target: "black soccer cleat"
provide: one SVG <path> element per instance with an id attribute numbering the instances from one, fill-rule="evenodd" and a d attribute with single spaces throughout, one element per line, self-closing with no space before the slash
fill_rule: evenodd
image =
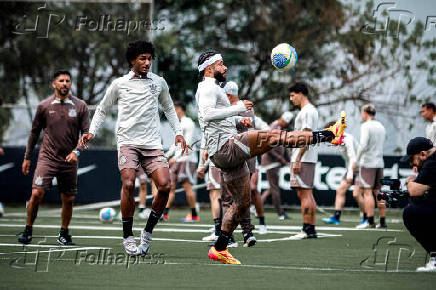
<path id="1" fill-rule="evenodd" d="M 70 246 L 71 245 L 76 245 L 74 244 L 76 243 L 72 242 L 72 238 L 71 235 L 65 234 L 59 234 L 58 239 L 57 237 L 57 242 L 62 245 L 66 245 Z"/>
<path id="2" fill-rule="evenodd" d="M 21 233 L 20 233 L 18 237 L 18 242 L 19 242 L 23 244 L 30 244 L 32 240 L 32 234 L 25 231 Z"/>

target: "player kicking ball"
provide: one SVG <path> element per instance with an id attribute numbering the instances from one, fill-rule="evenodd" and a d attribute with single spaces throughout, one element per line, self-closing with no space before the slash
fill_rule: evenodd
<path id="1" fill-rule="evenodd" d="M 128 45 L 126 57 L 131 69 L 128 74 L 114 80 L 107 90 L 104 97 L 98 106 L 91 123 L 89 134 L 84 134 L 81 139 L 81 144 L 86 147 L 87 142 L 93 138 L 104 121 L 107 112 L 113 104 L 118 104 L 117 136 L 118 158 L 118 164 L 122 179 L 121 207 L 123 230 L 123 245 L 127 254 L 132 255 L 146 255 L 149 250 L 153 229 L 161 216 L 167 202 L 171 186 L 168 162 L 162 150 L 161 137 L 159 128 L 160 124 L 158 109 L 160 104 L 175 134 L 175 145 L 182 144 L 182 155 L 188 147 L 186 144 L 179 121 L 176 114 L 166 81 L 162 78 L 149 71 L 154 57 L 154 47 L 152 43 L 144 41 L 136 41 Z M 140 244 L 137 248 L 132 229 L 135 206 L 134 196 L 136 169 L 141 166 L 157 187 L 158 192 L 152 203 L 152 210 L 145 227 L 141 232 Z"/>
<path id="2" fill-rule="evenodd" d="M 242 264 L 239 260 L 235 259 L 228 251 L 227 247 L 228 241 L 243 216 L 249 211 L 250 201 L 250 176 L 246 161 L 254 157 L 265 153 L 277 146 L 282 146 L 290 148 L 297 148 L 322 142 L 340 143 L 346 126 L 346 113 L 341 111 L 341 118 L 331 127 L 322 131 L 315 131 L 289 132 L 278 130 L 253 130 L 238 134 L 235 126 L 244 119 L 237 115 L 253 108 L 253 103 L 247 100 L 240 101 L 235 105 L 231 105 L 224 90 L 217 83 L 225 81 L 227 69 L 220 54 L 210 51 L 201 54 L 198 60 L 198 68 L 201 80 L 198 86 L 195 98 L 198 106 L 198 114 L 200 126 L 203 132 L 203 144 L 208 153 L 211 160 L 222 172 L 223 181 L 233 195 L 233 202 L 223 218 L 220 234 L 215 244 L 209 251 L 209 258 L 225 264 Z"/>

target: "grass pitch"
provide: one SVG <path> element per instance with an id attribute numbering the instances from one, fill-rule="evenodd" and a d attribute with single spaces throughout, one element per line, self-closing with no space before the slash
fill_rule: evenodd
<path id="1" fill-rule="evenodd" d="M 266 212 L 266 221 L 269 233 L 265 235 L 254 234 L 259 241 L 254 248 L 242 248 L 242 235 L 239 228 L 234 233 L 240 247 L 230 249 L 231 254 L 242 261 L 242 265 L 223 265 L 207 259 L 209 243 L 200 241 L 202 237 L 208 235 L 212 222 L 209 209 L 202 209 L 199 223 L 186 224 L 178 221 L 188 213 L 184 208 L 170 211 L 170 222 L 159 223 L 154 232 L 150 254 L 140 258 L 128 258 L 124 253 L 121 243 L 121 223 L 117 220 L 110 224 L 101 224 L 98 219 L 98 211 L 75 212 L 70 231 L 77 246 L 71 247 L 60 247 L 55 243 L 60 221 L 59 214 L 42 208 L 33 231 L 34 237 L 31 245 L 24 247 L 18 244 L 16 234 L 23 230 L 25 221 L 25 208 L 7 208 L 5 217 L 0 218 L 0 264 L 1 280 L 0 289 L 134 289 L 133 287 L 152 289 L 160 288 L 177 289 L 365 289 L 433 289 L 436 282 L 436 273 L 416 273 L 414 269 L 426 263 L 426 252 L 409 234 L 402 223 L 401 210 L 388 210 L 388 230 L 355 230 L 354 226 L 360 221 L 357 211 L 345 211 L 340 226 L 326 225 L 320 220 L 328 215 L 317 213 L 317 228 L 320 238 L 311 240 L 293 241 L 288 238 L 299 232 L 301 225 L 301 215 L 298 211 L 290 212 L 291 220 L 279 221 L 275 213 Z M 138 238 L 140 229 L 144 227 L 146 221 L 135 217 L 134 232 Z M 257 219 L 253 218 L 253 224 L 258 225 Z"/>

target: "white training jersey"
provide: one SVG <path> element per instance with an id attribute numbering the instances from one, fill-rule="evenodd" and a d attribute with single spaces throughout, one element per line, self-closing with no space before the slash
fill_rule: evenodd
<path id="1" fill-rule="evenodd" d="M 318 128 L 318 113 L 316 109 L 312 104 L 308 103 L 309 104 L 305 105 L 297 115 L 295 119 L 295 123 L 294 128 L 295 131 L 302 131 L 305 129 L 309 129 L 313 131 Z M 316 163 L 318 159 L 318 153 L 316 147 L 311 145 L 308 148 L 301 158 L 301 162 L 312 163 Z M 298 154 L 300 150 L 299 148 L 293 148 L 292 151 L 291 162 L 296 162 Z"/>
<path id="2" fill-rule="evenodd" d="M 167 158 L 173 157 L 176 162 L 182 162 L 187 161 L 195 163 L 198 163 L 197 152 L 189 150 L 189 154 L 182 155 L 182 149 L 180 145 L 176 146 L 173 144 L 170 148 L 168 152 L 165 154 Z M 192 119 L 186 116 L 184 116 L 180 119 L 180 123 L 185 140 L 187 145 L 191 146 L 194 142 L 195 130 L 195 124 Z"/>
<path id="3" fill-rule="evenodd" d="M 361 167 L 368 168 L 384 168 L 383 153 L 383 149 L 386 132 L 384 126 L 378 121 L 369 119 L 361 125 L 360 136 L 360 141 L 357 155 L 356 160 L 357 164 Z"/>
<path id="4" fill-rule="evenodd" d="M 198 107 L 198 114 L 200 127 L 203 134 L 202 147 L 208 150 L 209 156 L 213 156 L 227 141 L 230 138 L 238 134 L 236 128 L 236 123 L 243 118 L 236 115 L 246 111 L 246 107 L 241 100 L 235 105 L 231 105 L 225 92 L 216 82 L 215 78 L 205 77 L 203 81 L 199 83 L 195 97 Z"/>
<path id="5" fill-rule="evenodd" d="M 426 130 L 426 138 L 430 139 L 433 143 L 435 147 L 436 145 L 436 115 L 433 119 L 433 122 L 431 124 L 427 125 Z"/>
<path id="6" fill-rule="evenodd" d="M 347 133 L 344 133 L 343 145 L 339 146 L 340 150 L 342 156 L 345 161 L 345 165 L 347 170 L 347 179 L 352 179 L 353 177 L 353 171 L 352 167 L 354 162 L 356 162 L 356 153 L 354 147 L 354 138 L 351 134 Z"/>
<path id="7" fill-rule="evenodd" d="M 114 80 L 106 91 L 104 98 L 102 99 L 97 108 L 91 123 L 89 132 L 95 135 L 103 123 L 107 113 L 112 105 L 117 104 L 118 108 L 118 116 L 116 125 L 117 147 L 128 145 L 137 147 L 143 149 L 162 149 L 160 130 L 160 120 L 158 110 L 160 104 L 173 130 L 176 135 L 182 135 L 182 130 L 174 108 L 173 102 L 170 96 L 168 86 L 165 80 L 161 77 L 149 72 L 145 78 L 137 78 L 132 70 L 128 74 Z"/>

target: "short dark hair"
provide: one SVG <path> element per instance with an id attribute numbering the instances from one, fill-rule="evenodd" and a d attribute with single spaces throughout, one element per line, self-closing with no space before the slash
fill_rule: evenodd
<path id="1" fill-rule="evenodd" d="M 151 54 L 153 60 L 155 56 L 155 49 L 154 45 L 150 42 L 146 41 L 141 41 L 140 40 L 133 42 L 129 43 L 126 52 L 126 59 L 130 67 L 132 66 L 130 62 L 130 61 L 135 59 L 138 55 L 147 53 Z"/>
<path id="2" fill-rule="evenodd" d="M 208 59 L 214 55 L 218 53 L 217 52 L 212 50 L 209 50 L 204 52 L 199 56 L 198 61 L 198 66 L 202 64 Z M 200 72 L 199 73 L 199 80 L 200 82 L 203 78 L 204 74 L 204 70 Z"/>
<path id="3" fill-rule="evenodd" d="M 56 80 L 57 77 L 61 75 L 67 75 L 71 78 L 69 79 L 72 79 L 70 72 L 67 70 L 57 70 L 53 75 L 52 81 Z"/>
<path id="4" fill-rule="evenodd" d="M 183 111 L 186 112 L 186 104 L 183 102 L 179 101 L 175 101 L 174 104 L 175 107 L 179 107 L 182 108 Z"/>
<path id="5" fill-rule="evenodd" d="M 299 94 L 297 93 L 301 93 L 307 97 L 308 95 L 308 89 L 306 84 L 302 82 L 296 82 L 294 85 L 289 88 L 289 92 L 291 93 L 292 92 Z"/>
<path id="6" fill-rule="evenodd" d="M 376 110 L 374 106 L 375 105 L 369 104 L 367 104 L 363 106 L 362 109 L 365 112 L 369 115 L 371 116 L 375 116 L 376 114 Z"/>
<path id="7" fill-rule="evenodd" d="M 434 103 L 428 102 L 430 103 L 426 103 L 422 105 L 422 108 L 425 107 L 428 109 L 433 110 L 433 112 L 436 112 L 436 107 Z"/>

